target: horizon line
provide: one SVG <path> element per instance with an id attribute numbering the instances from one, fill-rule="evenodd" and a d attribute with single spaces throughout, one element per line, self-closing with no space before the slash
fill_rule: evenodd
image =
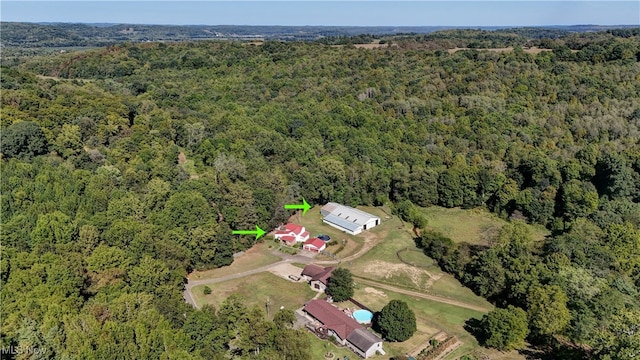
<path id="1" fill-rule="evenodd" d="M 547 27 L 570 27 L 585 26 L 608 27 L 636 27 L 640 28 L 640 24 L 604 24 L 590 23 L 562 24 L 540 25 L 315 25 L 305 24 L 301 25 L 259 24 L 183 24 L 161 23 L 140 23 L 118 22 L 107 22 L 57 21 L 10 21 L 0 20 L 0 23 L 18 23 L 44 25 L 71 24 L 90 25 L 134 25 L 157 26 L 229 26 L 252 27 L 329 27 L 372 28 L 385 28 L 389 27 L 402 28 L 421 28 L 440 27 L 463 28 L 517 28 L 538 27 L 542 28 Z"/>

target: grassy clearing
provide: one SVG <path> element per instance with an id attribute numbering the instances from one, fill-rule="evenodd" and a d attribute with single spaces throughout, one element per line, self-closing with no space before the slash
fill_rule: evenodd
<path id="1" fill-rule="evenodd" d="M 271 241 L 265 241 L 265 242 L 257 244 L 250 248 L 242 255 L 234 259 L 234 262 L 230 265 L 225 267 L 204 271 L 195 271 L 189 275 L 189 279 L 201 279 L 216 278 L 238 273 L 258 268 L 280 261 L 281 258 L 273 254 L 274 249 L 274 243 Z"/>
<path id="2" fill-rule="evenodd" d="M 206 285 L 211 288 L 212 292 L 210 295 L 204 295 L 204 285 L 195 286 L 192 292 L 198 305 L 210 304 L 216 307 L 232 294 L 240 294 L 245 301 L 245 304 L 250 307 L 255 305 L 264 309 L 268 299 L 273 313 L 282 306 L 288 309 L 294 310 L 300 307 L 316 294 L 306 283 L 294 283 L 267 272 L 265 272 L 244 277 L 240 280 L 236 279 L 224 282 Z"/>
<path id="3" fill-rule="evenodd" d="M 473 244 L 488 244 L 490 238 L 497 235 L 499 231 L 506 222 L 494 215 L 486 211 L 479 209 L 467 210 L 456 208 L 449 209 L 435 206 L 427 208 L 423 208 L 422 211 L 427 217 L 427 228 L 435 230 L 450 238 L 456 242 L 467 242 Z"/>
<path id="4" fill-rule="evenodd" d="M 440 232 L 451 239 L 456 242 L 467 242 L 471 244 L 478 244 L 487 245 L 490 239 L 496 236 L 500 230 L 507 222 L 495 215 L 481 208 L 468 210 L 457 208 L 448 209 L 436 206 L 426 208 L 422 208 L 422 212 L 426 215 L 427 219 L 428 229 L 432 229 Z M 536 226 L 529 226 L 534 240 L 541 241 L 550 233 L 544 227 Z"/>
<path id="5" fill-rule="evenodd" d="M 432 276 L 443 273 L 433 261 L 416 248 L 410 227 L 403 224 L 397 217 L 393 217 L 371 231 L 383 239 L 377 245 L 364 255 L 356 260 L 342 265 L 350 269 L 355 275 L 401 287 L 424 291 L 428 290 Z M 406 249 L 418 251 L 403 251 L 402 255 L 408 255 L 413 263 L 419 263 L 422 267 L 415 267 L 404 263 L 397 257 L 397 252 Z"/>
<path id="6" fill-rule="evenodd" d="M 384 235 L 382 241 L 367 253 L 352 263 L 342 264 L 358 276 L 409 289 L 421 291 L 430 294 L 441 296 L 479 306 L 490 306 L 485 299 L 476 295 L 469 289 L 461 285 L 454 277 L 443 272 L 435 262 L 415 246 L 414 236 L 410 225 L 402 223 L 396 216 L 372 230 Z M 458 209 L 458 218 L 451 224 L 460 227 L 465 226 L 464 212 L 469 212 L 469 217 L 475 218 L 476 224 L 489 224 L 493 222 L 498 223 L 498 220 L 493 220 L 490 214 L 482 212 L 482 216 L 476 214 L 471 211 Z M 415 267 L 404 263 L 396 254 L 401 250 L 401 259 L 421 266 Z M 436 208 L 444 211 L 438 216 L 442 218 L 452 209 Z M 428 224 L 432 224 L 431 217 Z M 483 219 L 485 215 L 489 217 Z"/>

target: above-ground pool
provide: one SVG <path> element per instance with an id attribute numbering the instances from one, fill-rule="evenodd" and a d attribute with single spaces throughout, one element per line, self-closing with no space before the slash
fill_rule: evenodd
<path id="1" fill-rule="evenodd" d="M 358 323 L 362 324 L 366 324 L 371 323 L 373 316 L 373 315 L 370 311 L 366 310 L 358 310 L 354 312 L 353 313 L 353 317 Z"/>

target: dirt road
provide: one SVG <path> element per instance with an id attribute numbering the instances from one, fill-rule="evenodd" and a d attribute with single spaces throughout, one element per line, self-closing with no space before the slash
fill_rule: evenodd
<path id="1" fill-rule="evenodd" d="M 362 278 L 355 276 L 354 275 L 354 279 L 359 283 L 403 294 L 434 301 L 454 306 L 460 307 L 477 311 L 485 313 L 491 311 L 492 308 L 478 306 L 434 295 L 430 295 L 420 292 L 405 289 L 393 286 Z"/>

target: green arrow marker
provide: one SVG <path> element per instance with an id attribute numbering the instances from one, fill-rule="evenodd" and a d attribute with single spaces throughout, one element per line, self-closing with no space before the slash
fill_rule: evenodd
<path id="1" fill-rule="evenodd" d="M 302 213 L 303 216 L 311 207 L 306 201 L 303 197 L 303 204 L 288 204 L 284 205 L 284 208 L 288 210 L 296 210 L 300 209 L 303 210 Z"/>
<path id="2" fill-rule="evenodd" d="M 255 235 L 257 240 L 267 232 L 263 231 L 260 227 L 256 226 L 256 230 L 255 231 L 249 230 L 233 230 L 232 233 L 234 235 Z"/>

